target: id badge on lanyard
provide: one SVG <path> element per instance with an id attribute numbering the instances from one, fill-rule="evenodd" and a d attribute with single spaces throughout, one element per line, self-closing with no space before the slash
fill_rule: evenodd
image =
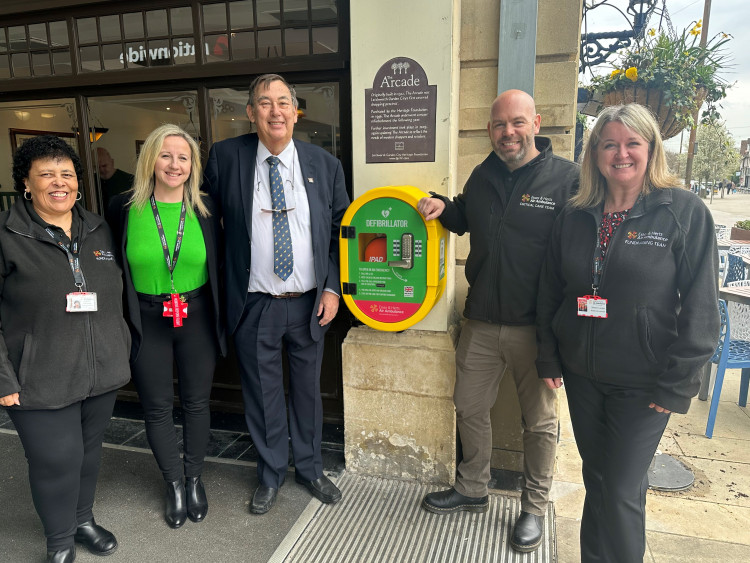
<path id="1" fill-rule="evenodd" d="M 592 271 L 592 285 L 593 295 L 585 295 L 577 298 L 577 313 L 579 317 L 608 318 L 607 307 L 608 300 L 597 295 L 603 267 L 603 259 L 600 245 L 597 243 L 596 250 L 594 256 Z"/>
<path id="2" fill-rule="evenodd" d="M 95 292 L 84 291 L 85 280 L 80 266 L 78 237 L 71 242 L 71 249 L 58 239 L 54 232 L 49 228 L 44 229 L 55 242 L 67 255 L 77 291 L 66 294 L 66 312 L 76 313 L 85 312 L 94 312 L 98 310 L 97 301 L 97 296 Z"/>
<path id="3" fill-rule="evenodd" d="M 173 277 L 173 273 L 179 256 L 184 230 L 186 211 L 185 203 L 183 200 L 182 204 L 175 245 L 171 259 L 168 246 L 154 195 L 152 194 L 150 198 L 151 205 L 162 246 L 166 264 L 170 275 L 171 287 L 170 299 L 163 303 L 163 317 L 171 317 L 173 320 L 173 327 L 177 328 L 183 326 L 183 319 L 187 319 L 187 311 L 188 305 L 175 290 Z"/>

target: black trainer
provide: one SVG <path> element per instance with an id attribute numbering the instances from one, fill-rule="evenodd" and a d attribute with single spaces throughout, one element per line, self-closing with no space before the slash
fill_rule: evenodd
<path id="1" fill-rule="evenodd" d="M 447 490 L 430 493 L 425 496 L 421 505 L 425 510 L 439 514 L 445 514 L 463 511 L 481 513 L 487 511 L 489 506 L 488 496 L 478 497 L 468 497 L 461 494 L 453 488 Z"/>

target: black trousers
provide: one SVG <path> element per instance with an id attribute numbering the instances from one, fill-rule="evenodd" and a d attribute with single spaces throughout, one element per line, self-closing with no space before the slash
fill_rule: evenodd
<path id="1" fill-rule="evenodd" d="M 315 290 L 296 298 L 278 299 L 264 293 L 249 293 L 244 312 L 234 336 L 240 369 L 245 415 L 249 431 L 259 455 L 257 468 L 259 483 L 276 489 L 283 484 L 289 464 L 289 436 L 297 475 L 306 480 L 314 480 L 322 476 L 322 402 L 320 394 L 320 374 L 324 343 L 323 337 L 317 343 L 311 339 L 309 324 L 315 302 Z M 285 346 L 289 369 L 289 425 L 287 417 L 282 366 L 282 342 Z"/>
<path id="2" fill-rule="evenodd" d="M 582 563 L 603 562 L 641 563 L 645 552 L 645 508 L 648 485 L 648 469 L 670 417 L 648 407 L 654 394 L 652 389 L 629 388 L 596 382 L 587 378 L 567 375 L 564 379 L 570 414 L 576 441 L 583 463 L 583 479 L 586 491 L 580 534 Z"/>
<path id="3" fill-rule="evenodd" d="M 147 438 L 164 479 L 169 482 L 181 479 L 183 475 L 183 465 L 180 460 L 179 441 L 173 418 L 173 404 L 174 398 L 173 377 L 174 363 L 177 363 L 179 395 L 183 414 L 184 475 L 189 478 L 201 475 L 210 435 L 210 413 L 209 402 L 218 349 L 214 326 L 214 313 L 209 292 L 204 292 L 188 301 L 188 317 L 183 320 L 183 326 L 175 328 L 171 318 L 163 316 L 163 300 L 139 295 L 141 319 L 143 334 L 137 359 L 130 367 L 143 409 Z"/>
<path id="4" fill-rule="evenodd" d="M 91 397 L 63 408 L 51 410 L 22 410 L 8 409 L 8 413 L 20 437 L 28 463 L 30 488 L 34 505 L 43 525 L 49 551 L 64 549 L 72 545 L 77 525 L 92 520 L 96 486 L 100 465 L 103 435 L 111 417 L 116 397 L 116 390 L 102 395 Z"/>

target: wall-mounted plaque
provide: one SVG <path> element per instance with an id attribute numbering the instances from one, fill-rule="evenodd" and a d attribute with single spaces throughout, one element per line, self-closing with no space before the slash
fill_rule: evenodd
<path id="1" fill-rule="evenodd" d="M 404 57 L 398 57 L 390 60 L 380 67 L 373 82 L 373 88 L 365 90 L 366 154 L 366 163 L 405 162 L 435 162 L 436 105 L 437 85 L 428 85 L 425 71 L 415 60 Z"/>

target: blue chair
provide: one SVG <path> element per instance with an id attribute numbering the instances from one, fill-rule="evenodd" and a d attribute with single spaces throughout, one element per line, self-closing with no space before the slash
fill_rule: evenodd
<path id="1" fill-rule="evenodd" d="M 742 256 L 736 254 L 730 253 L 727 256 L 727 261 L 724 270 L 723 286 L 727 286 L 728 283 L 745 279 L 745 265 Z"/>
<path id="2" fill-rule="evenodd" d="M 717 364 L 717 369 L 705 434 L 708 438 L 712 438 L 724 377 L 726 369 L 742 369 L 739 400 L 739 406 L 746 407 L 747 403 L 748 388 L 750 384 L 750 340 L 731 340 L 730 321 L 725 300 L 719 300 L 719 308 L 721 320 L 721 326 L 718 344 L 715 352 L 710 362 Z"/>

